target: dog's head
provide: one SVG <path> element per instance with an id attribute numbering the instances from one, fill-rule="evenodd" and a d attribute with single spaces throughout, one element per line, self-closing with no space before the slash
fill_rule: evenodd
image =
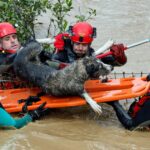
<path id="1" fill-rule="evenodd" d="M 109 74 L 113 69 L 114 68 L 110 65 L 105 64 L 101 61 L 99 59 L 95 59 L 97 58 L 90 56 L 92 57 L 85 57 L 83 61 L 83 63 L 85 66 L 87 73 L 89 76 L 89 77 L 94 78 L 98 78 L 100 76 L 104 76 Z"/>

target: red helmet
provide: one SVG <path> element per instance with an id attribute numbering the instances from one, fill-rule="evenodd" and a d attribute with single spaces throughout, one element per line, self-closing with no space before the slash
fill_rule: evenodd
<path id="1" fill-rule="evenodd" d="M 8 22 L 3 22 L 1 23 L 0 24 L 0 38 L 4 38 L 3 37 L 8 35 L 11 34 L 16 34 L 17 32 L 13 25 Z"/>
<path id="2" fill-rule="evenodd" d="M 93 40 L 93 39 L 96 35 L 96 28 L 93 28 L 89 23 L 85 22 L 80 22 L 76 23 L 74 26 L 70 26 L 69 31 L 71 34 L 71 40 L 74 42 L 85 43 L 90 44 Z"/>

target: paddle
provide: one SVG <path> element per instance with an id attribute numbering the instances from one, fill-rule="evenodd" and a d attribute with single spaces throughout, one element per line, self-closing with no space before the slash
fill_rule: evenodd
<path id="1" fill-rule="evenodd" d="M 95 56 L 109 49 L 114 43 L 114 41 L 112 40 L 108 40 L 104 45 L 94 52 L 94 54 Z M 42 44 L 53 44 L 55 41 L 55 39 L 49 38 L 46 38 L 42 39 L 37 39 L 35 40 Z"/>
<path id="2" fill-rule="evenodd" d="M 112 54 L 112 52 L 111 51 L 104 53 L 102 52 L 104 52 L 110 48 L 114 43 L 114 41 L 112 40 L 108 40 L 104 45 L 97 50 L 95 51 L 93 55 L 97 58 L 103 58 L 107 56 Z M 124 50 L 126 50 L 130 48 L 135 47 L 139 45 L 141 45 L 145 43 L 150 42 L 150 39 L 146 39 L 141 41 L 140 41 L 136 43 L 134 43 L 128 46 L 124 47 Z M 43 43 L 52 44 L 54 43 L 55 39 L 50 38 L 47 38 L 43 39 L 36 39 L 39 43 Z M 99 54 L 102 53 L 104 54 Z"/>
<path id="3" fill-rule="evenodd" d="M 145 43 L 150 42 L 150 39 L 145 39 L 145 40 L 137 42 L 138 43 L 134 43 L 130 45 L 125 47 L 124 50 L 126 50 L 130 48 L 135 47 L 139 45 L 141 45 Z M 108 52 L 107 52 L 103 54 L 96 55 L 96 58 L 103 58 L 107 56 L 112 54 L 112 52 L 110 51 Z M 104 52 L 104 51 L 103 50 L 103 52 Z"/>

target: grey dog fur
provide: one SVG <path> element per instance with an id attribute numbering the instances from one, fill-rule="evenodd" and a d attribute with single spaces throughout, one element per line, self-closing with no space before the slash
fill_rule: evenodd
<path id="1" fill-rule="evenodd" d="M 16 74 L 23 79 L 24 79 L 32 83 L 36 86 L 39 86 L 46 93 L 57 96 L 76 95 L 80 95 L 83 93 L 84 89 L 84 85 L 85 81 L 86 81 L 92 77 L 97 77 L 101 75 L 106 75 L 110 72 L 110 68 L 106 67 L 100 60 L 99 62 L 93 57 L 87 57 L 80 59 L 69 65 L 63 69 L 59 70 L 57 70 L 51 67 L 40 62 L 39 58 L 39 54 L 40 54 L 42 50 L 42 46 L 39 43 L 35 42 L 31 42 L 19 52 L 14 61 L 13 67 Z"/>

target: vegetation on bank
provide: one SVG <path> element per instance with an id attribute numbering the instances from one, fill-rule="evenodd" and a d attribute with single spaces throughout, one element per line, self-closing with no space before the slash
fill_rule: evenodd
<path id="1" fill-rule="evenodd" d="M 73 8 L 74 10 L 73 4 L 73 0 L 0 0 L 0 7 L 1 11 L 0 16 L 0 22 L 7 21 L 11 23 L 17 27 L 18 37 L 19 37 L 21 42 L 25 42 L 29 37 L 31 37 L 35 38 L 35 26 L 36 26 L 42 23 L 38 21 L 37 16 L 41 15 L 44 13 L 50 13 L 52 17 L 50 18 L 49 23 L 50 21 L 49 26 L 47 30 L 47 35 L 53 35 L 63 31 L 66 31 L 68 26 L 69 26 L 69 23 L 66 18 L 70 13 Z M 81 20 L 84 21 L 92 18 L 97 15 L 96 14 L 96 10 L 91 8 L 90 7 L 87 11 L 86 15 L 82 15 L 80 11 L 76 14 L 75 15 L 75 20 L 77 21 Z M 51 28 L 53 28 L 55 32 L 56 33 L 51 33 Z"/>

